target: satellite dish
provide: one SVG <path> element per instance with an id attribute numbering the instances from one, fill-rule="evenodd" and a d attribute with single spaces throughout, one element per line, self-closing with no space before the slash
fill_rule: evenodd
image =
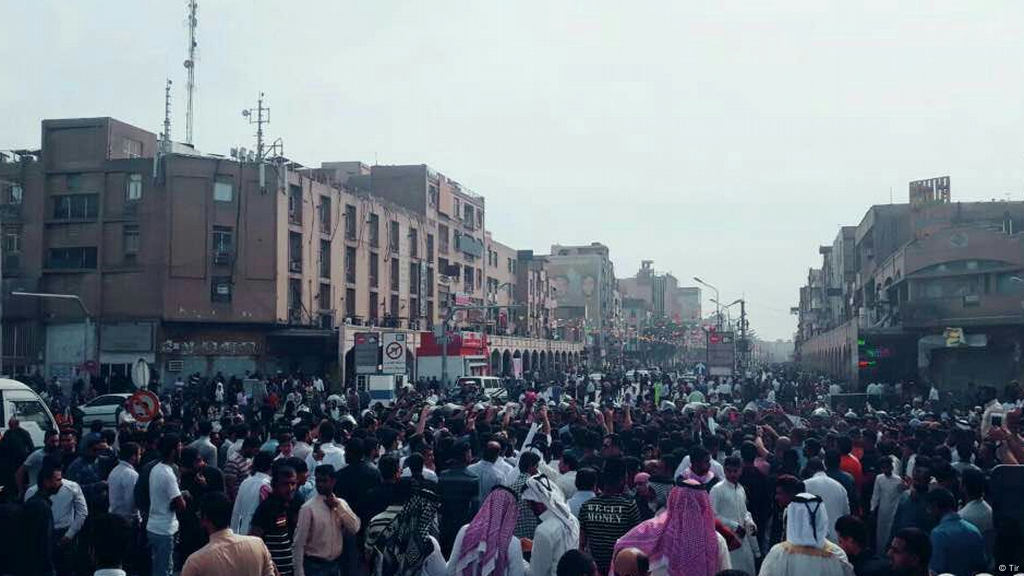
<path id="1" fill-rule="evenodd" d="M 148 363 L 143 359 L 141 358 L 133 365 L 131 373 L 133 383 L 137 389 L 144 389 L 147 387 L 150 380 L 150 369 Z"/>
<path id="2" fill-rule="evenodd" d="M 250 115 L 250 111 L 247 109 L 242 111 L 242 116 L 245 117 L 249 117 Z"/>

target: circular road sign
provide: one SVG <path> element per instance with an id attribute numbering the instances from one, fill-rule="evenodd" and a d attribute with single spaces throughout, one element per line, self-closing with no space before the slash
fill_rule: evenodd
<path id="1" fill-rule="evenodd" d="M 392 342 L 384 349 L 385 354 L 389 359 L 396 360 L 402 357 L 405 352 L 405 348 L 403 344 L 399 342 Z"/>
<path id="2" fill-rule="evenodd" d="M 137 390 L 126 402 L 127 408 L 136 421 L 143 423 L 147 423 L 153 420 L 159 411 L 160 407 L 159 399 L 156 394 L 148 390 Z"/>

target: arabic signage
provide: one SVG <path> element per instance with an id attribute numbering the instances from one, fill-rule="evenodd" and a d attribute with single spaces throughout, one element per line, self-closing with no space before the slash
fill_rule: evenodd
<path id="1" fill-rule="evenodd" d="M 482 348 L 484 345 L 484 338 L 483 333 L 477 332 L 463 331 L 461 334 L 463 348 Z"/>
<path id="2" fill-rule="evenodd" d="M 354 357 L 356 374 L 376 374 L 378 365 L 377 361 L 380 341 L 379 334 L 371 332 L 355 333 Z"/>

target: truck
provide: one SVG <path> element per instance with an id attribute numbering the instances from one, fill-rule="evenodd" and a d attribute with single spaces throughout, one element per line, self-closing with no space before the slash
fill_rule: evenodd
<path id="1" fill-rule="evenodd" d="M 487 374 L 488 370 L 487 356 L 452 355 L 447 357 L 447 368 L 448 382 L 455 383 L 459 378 L 471 376 L 482 376 Z M 417 359 L 417 373 L 419 377 L 430 379 L 432 377 L 442 381 L 443 365 L 443 360 L 441 356 L 422 356 Z"/>

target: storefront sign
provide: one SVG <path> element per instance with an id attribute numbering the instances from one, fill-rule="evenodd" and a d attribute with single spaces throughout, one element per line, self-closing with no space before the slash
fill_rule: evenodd
<path id="1" fill-rule="evenodd" d="M 214 356 L 254 356 L 260 354 L 260 347 L 258 343 L 253 341 L 218 341 L 198 339 L 178 340 L 166 339 L 160 346 L 160 353 L 187 356 L 209 355 Z"/>
<path id="2" fill-rule="evenodd" d="M 463 348 L 482 348 L 484 345 L 484 337 L 482 332 L 475 332 L 463 331 L 461 334 Z"/>
<path id="3" fill-rule="evenodd" d="M 355 333 L 354 357 L 356 374 L 377 374 L 379 347 L 380 341 L 379 334 L 371 332 Z"/>

